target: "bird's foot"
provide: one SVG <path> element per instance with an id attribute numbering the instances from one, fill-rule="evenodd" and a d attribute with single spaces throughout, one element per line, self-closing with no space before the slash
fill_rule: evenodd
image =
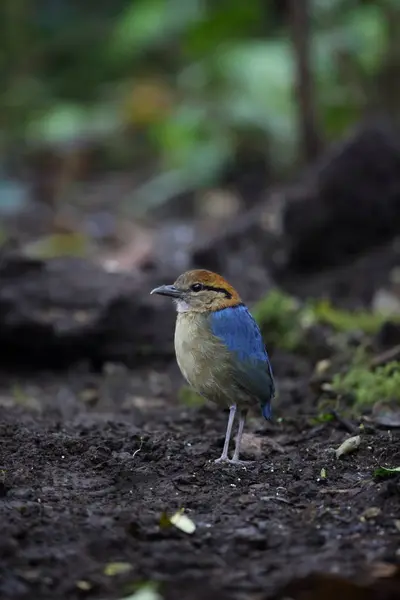
<path id="1" fill-rule="evenodd" d="M 246 461 L 238 459 L 233 457 L 232 459 L 228 459 L 228 462 L 231 464 L 238 466 L 248 466 L 255 463 L 255 461 Z"/>
<path id="2" fill-rule="evenodd" d="M 244 461 L 234 457 L 231 460 L 228 456 L 222 455 L 219 458 L 214 460 L 215 463 L 227 463 L 238 466 L 247 466 L 254 463 L 256 461 Z"/>
<path id="3" fill-rule="evenodd" d="M 225 463 L 230 462 L 230 460 L 228 456 L 226 455 L 220 455 L 222 456 L 214 460 L 215 463 Z"/>

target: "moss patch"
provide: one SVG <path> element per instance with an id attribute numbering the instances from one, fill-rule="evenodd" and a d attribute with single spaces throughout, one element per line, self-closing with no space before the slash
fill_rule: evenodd
<path id="1" fill-rule="evenodd" d="M 333 332 L 342 333 L 349 333 L 353 331 L 360 331 L 367 335 L 375 335 L 387 321 L 400 322 L 400 317 L 361 309 L 352 311 L 345 310 L 334 307 L 329 300 L 311 300 L 302 304 L 294 298 L 275 288 L 264 298 L 254 305 L 252 312 L 261 329 L 265 335 L 266 340 L 269 345 L 290 351 L 295 351 L 301 348 L 301 344 L 304 339 L 304 335 L 311 327 L 321 325 L 329 327 Z"/>
<path id="2" fill-rule="evenodd" d="M 308 303 L 308 309 L 311 320 L 318 323 L 328 325 L 338 332 L 362 331 L 363 333 L 372 335 L 378 332 L 387 320 L 400 322 L 400 314 L 398 317 L 391 315 L 390 317 L 385 314 L 362 309 L 354 311 L 348 311 L 334 307 L 328 300 L 321 300 Z"/>
<path id="3" fill-rule="evenodd" d="M 304 327 L 304 312 L 299 302 L 294 298 L 276 289 L 274 289 L 253 307 L 252 313 L 265 335 L 268 345 L 282 348 L 290 351 L 296 349 L 299 345 L 302 338 Z"/>
<path id="4" fill-rule="evenodd" d="M 331 385 L 332 390 L 339 395 L 346 396 L 353 399 L 354 403 L 358 408 L 369 407 L 379 402 L 396 402 L 400 404 L 400 362 L 394 361 L 373 370 L 367 365 L 362 365 L 358 363 L 353 364 L 346 373 L 334 375 Z"/>

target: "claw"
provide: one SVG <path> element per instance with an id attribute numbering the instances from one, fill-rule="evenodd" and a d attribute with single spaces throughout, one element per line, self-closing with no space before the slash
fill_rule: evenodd
<path id="1" fill-rule="evenodd" d="M 256 461 L 245 461 L 234 458 L 231 459 L 227 456 L 223 456 L 222 454 L 222 456 L 214 460 L 214 463 L 228 463 L 237 466 L 247 466 L 252 464 Z"/>
<path id="2" fill-rule="evenodd" d="M 232 459 L 228 459 L 228 462 L 231 464 L 238 466 L 247 466 L 255 463 L 255 461 L 246 461 L 233 458 Z"/>
<path id="3" fill-rule="evenodd" d="M 214 460 L 215 463 L 226 463 L 231 461 L 232 460 L 227 457 L 229 456 L 226 456 L 222 455 L 222 456 Z"/>

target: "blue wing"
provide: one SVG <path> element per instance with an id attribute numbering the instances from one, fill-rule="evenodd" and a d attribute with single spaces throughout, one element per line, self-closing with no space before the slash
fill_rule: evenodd
<path id="1" fill-rule="evenodd" d="M 271 417 L 271 410 L 270 403 L 275 393 L 273 374 L 268 355 L 258 326 L 246 306 L 240 305 L 233 307 L 229 307 L 215 312 L 210 315 L 212 333 L 222 341 L 230 352 L 234 365 L 234 375 L 237 385 L 243 389 L 251 396 L 257 397 L 260 401 L 263 415 L 267 419 Z"/>

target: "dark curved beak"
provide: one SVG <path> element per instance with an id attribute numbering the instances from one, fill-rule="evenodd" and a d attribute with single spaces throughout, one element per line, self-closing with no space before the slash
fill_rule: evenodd
<path id="1" fill-rule="evenodd" d="M 151 291 L 150 294 L 155 294 L 169 296 L 175 298 L 180 298 L 182 294 L 183 293 L 179 290 L 173 285 L 163 285 L 161 286 L 156 288 Z"/>

